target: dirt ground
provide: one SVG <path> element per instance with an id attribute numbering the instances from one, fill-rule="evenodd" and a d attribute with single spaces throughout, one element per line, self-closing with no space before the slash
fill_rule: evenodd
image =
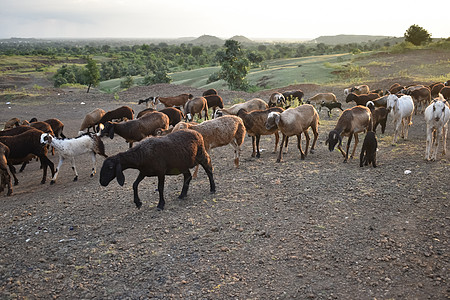
<path id="1" fill-rule="evenodd" d="M 65 161 L 55 185 L 40 184 L 41 170 L 35 161 L 17 176 L 20 182 L 11 197 L 1 194 L 0 243 L 0 299 L 293 299 L 445 299 L 450 297 L 449 274 L 449 186 L 450 154 L 438 156 L 437 162 L 425 162 L 425 124 L 422 115 L 414 116 L 408 139 L 392 145 L 393 128 L 390 122 L 384 135 L 377 131 L 379 168 L 359 167 L 360 143 L 354 159 L 345 164 L 339 151 L 329 152 L 325 144 L 327 134 L 335 125 L 340 113 L 337 109 L 329 119 L 325 111 L 320 112 L 319 140 L 315 152 L 302 161 L 293 139 L 283 161 L 277 164 L 273 136 L 264 136 L 261 140 L 262 154 L 260 159 L 251 158 L 251 138 L 246 136 L 239 169 L 234 168 L 232 146 L 213 149 L 211 153 L 217 192 L 211 196 L 206 174 L 200 170 L 198 178 L 192 181 L 186 200 L 177 200 L 182 184 L 182 176 L 166 177 L 166 207 L 162 212 L 156 210 L 158 196 L 156 178 L 147 178 L 139 185 L 143 207 L 138 211 L 133 203 L 132 184 L 138 173 L 134 170 L 125 170 L 126 184 L 121 188 L 115 180 L 107 187 L 100 186 L 98 173 L 93 178 L 89 177 L 91 165 L 89 155 L 76 158 L 79 182 L 71 182 L 74 176 L 69 163 Z M 143 109 L 136 101 L 149 96 L 171 96 L 187 91 L 199 96 L 202 91 L 188 87 L 163 84 L 129 89 L 119 94 L 119 99 L 94 91 L 90 93 L 56 90 L 43 97 L 17 99 L 8 104 L 1 103 L 1 122 L 15 116 L 25 120 L 35 116 L 41 121 L 55 116 L 65 123 L 64 134 L 74 138 L 86 113 L 97 107 L 107 110 L 128 104 L 137 112 Z M 301 88 L 307 98 L 317 92 L 334 92 L 343 103 L 343 87 L 297 85 L 285 89 Z M 219 91 L 228 104 L 238 97 L 247 100 L 257 96 L 267 100 L 271 91 L 255 94 Z M 127 144 L 117 135 L 113 140 L 105 137 L 106 153 L 112 155 L 127 149 Z M 98 157 L 96 169 L 99 173 L 104 158 Z M 391 82 L 381 80 L 378 87 L 387 88 Z M 49 158 L 57 165 L 57 155 Z"/>

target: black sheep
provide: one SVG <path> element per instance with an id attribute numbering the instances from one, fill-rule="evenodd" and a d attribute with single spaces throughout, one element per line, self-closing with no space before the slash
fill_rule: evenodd
<path id="1" fill-rule="evenodd" d="M 105 187 L 116 177 L 119 185 L 123 186 L 125 179 L 123 170 L 131 168 L 139 170 L 139 174 L 133 185 L 134 199 L 137 209 L 143 205 L 138 196 L 138 184 L 146 177 L 158 176 L 158 180 L 159 202 L 157 206 L 157 210 L 163 210 L 165 205 L 164 194 L 164 189 L 165 175 L 175 175 L 184 174 L 183 188 L 179 197 L 181 199 L 186 197 L 190 182 L 192 177 L 189 169 L 199 164 L 203 167 L 207 174 L 210 182 L 210 192 L 215 194 L 215 183 L 213 177 L 211 160 L 205 149 L 203 139 L 200 133 L 188 129 L 175 132 L 163 137 L 153 138 L 148 138 L 129 150 L 107 158 L 104 162 L 100 172 L 100 184 Z"/>
<path id="2" fill-rule="evenodd" d="M 372 131 L 368 131 L 363 142 L 363 143 L 360 156 L 360 167 L 363 167 L 363 165 L 367 165 L 372 164 L 373 168 L 377 168 L 376 161 L 377 139 L 376 138 L 375 132 Z"/>

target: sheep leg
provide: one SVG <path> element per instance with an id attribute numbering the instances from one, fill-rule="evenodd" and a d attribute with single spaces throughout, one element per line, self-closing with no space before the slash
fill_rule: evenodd
<path id="1" fill-rule="evenodd" d="M 60 156 L 59 162 L 57 167 L 56 170 L 56 171 L 53 176 L 50 183 L 51 185 L 55 183 L 56 180 L 61 167 L 64 161 L 64 157 L 62 156 Z M 72 169 L 74 169 L 74 163 L 72 163 Z M 74 179 L 74 181 L 76 181 L 75 178 L 77 178 L 76 176 Z M 76 174 L 76 169 L 75 172 Z"/>
<path id="2" fill-rule="evenodd" d="M 142 203 L 139 198 L 138 193 L 138 187 L 139 183 L 146 177 L 141 173 L 139 173 L 138 176 L 134 182 L 133 185 L 134 202 L 136 206 L 139 210 L 140 207 L 141 209 Z M 161 189 L 159 186 L 159 175 L 158 177 L 158 187 L 160 194 L 160 198 L 161 196 Z M 162 190 L 164 187 L 164 176 L 163 179 L 163 185 Z M 158 205 L 158 210 L 159 208 L 159 203 Z M 164 200 L 162 201 L 164 202 Z M 163 204 L 164 207 L 164 203 Z"/>
<path id="3" fill-rule="evenodd" d="M 73 157 L 71 157 L 72 168 L 73 172 L 74 170 L 75 176 L 73 180 L 74 182 L 78 180 L 78 174 L 76 168 L 75 162 L 75 158 Z"/>
<path id="4" fill-rule="evenodd" d="M 234 163 L 236 168 L 240 167 L 239 166 L 239 159 L 241 150 L 239 145 L 237 144 L 236 140 L 234 140 L 230 143 L 234 149 Z M 197 168 L 198 170 L 198 166 L 197 164 Z"/>
<path id="5" fill-rule="evenodd" d="M 314 137 L 313 142 L 311 147 L 310 152 L 312 155 L 314 152 L 315 147 L 318 137 L 318 132 L 317 127 L 313 126 L 311 127 L 313 132 Z"/>
<path id="6" fill-rule="evenodd" d="M 12 193 L 12 186 L 11 177 L 8 172 L 8 168 L 7 166 L 3 166 L 6 168 L 2 168 L 0 171 L 2 173 L 1 176 L 0 190 L 2 193 L 4 189 L 4 185 L 7 185 L 8 187 L 7 197 L 8 195 L 9 197 Z"/>
<path id="7" fill-rule="evenodd" d="M 344 158 L 345 156 L 344 161 L 345 162 L 349 161 L 348 160 L 348 158 L 349 150 L 350 146 L 353 135 L 354 134 L 350 134 L 348 138 L 346 149 L 346 152 Z"/>
<path id="8" fill-rule="evenodd" d="M 49 166 L 52 176 L 56 175 L 55 174 L 54 166 L 53 162 L 50 161 L 46 155 L 39 157 L 41 161 L 41 163 L 43 167 L 43 177 L 41 183 L 42 184 L 44 184 L 46 180 L 47 173 L 47 169 Z"/>
<path id="9" fill-rule="evenodd" d="M 214 193 L 216 192 L 216 188 L 213 176 L 212 169 L 211 161 L 209 158 L 207 161 L 201 162 L 200 163 L 203 168 L 207 174 L 210 184 L 210 193 Z"/>
<path id="10" fill-rule="evenodd" d="M 256 156 L 258 158 L 260 158 L 260 150 L 259 146 L 260 142 L 260 135 L 257 135 L 256 138 L 256 147 L 257 151 Z"/>
<path id="11" fill-rule="evenodd" d="M 359 141 L 358 134 L 356 133 L 354 134 L 355 138 L 355 141 L 353 150 L 350 158 L 353 159 L 354 157 L 355 152 L 357 147 L 357 145 Z"/>
<path id="12" fill-rule="evenodd" d="M 448 125 L 445 125 L 443 128 L 442 138 L 443 142 L 443 150 L 442 154 L 445 155 L 446 153 L 446 142 L 448 130 Z"/>
<path id="13" fill-rule="evenodd" d="M 256 150 L 255 152 L 256 144 L 256 137 L 254 136 L 252 136 L 252 153 L 251 157 L 255 157 L 256 155 Z"/>
<path id="14" fill-rule="evenodd" d="M 307 156 L 308 152 L 308 150 L 310 142 L 310 137 L 308 131 L 306 131 L 308 130 L 304 131 L 305 139 L 306 137 L 306 142 L 305 157 Z M 301 134 L 300 135 L 301 137 Z"/>
<path id="15" fill-rule="evenodd" d="M 275 145 L 274 152 L 272 153 L 276 153 L 279 141 L 279 135 L 278 131 L 274 133 L 275 137 Z"/>
<path id="16" fill-rule="evenodd" d="M 158 185 L 159 197 L 159 201 L 156 209 L 160 211 L 163 210 L 165 205 L 164 194 L 165 175 L 158 175 Z M 137 192 L 137 189 L 136 190 Z"/>
<path id="17" fill-rule="evenodd" d="M 190 182 L 192 178 L 191 174 L 188 168 L 183 174 L 184 178 L 183 185 L 181 193 L 178 198 L 181 199 L 185 198 L 187 195 L 188 190 Z M 198 169 L 198 164 L 197 167 Z"/>
<path id="18" fill-rule="evenodd" d="M 435 132 L 434 147 L 432 155 L 432 159 L 434 162 L 437 158 L 437 154 L 439 146 L 439 143 L 442 136 L 442 131 L 440 130 L 436 130 Z"/>
<path id="19" fill-rule="evenodd" d="M 363 167 L 364 163 L 366 160 L 366 152 L 367 152 L 363 144 L 363 148 L 360 155 L 360 167 Z"/>
<path id="20" fill-rule="evenodd" d="M 96 156 L 95 152 L 93 152 L 91 153 L 92 165 L 93 163 L 92 167 L 92 171 L 90 177 L 93 177 L 96 172 Z"/>
<path id="21" fill-rule="evenodd" d="M 302 148 L 301 143 L 301 133 L 297 135 L 297 148 L 299 149 L 301 156 L 301 160 L 304 160 L 306 156 L 305 153 Z"/>
<path id="22" fill-rule="evenodd" d="M 285 148 L 284 153 L 288 153 L 288 142 L 289 136 L 286 136 L 286 139 L 284 145 L 284 150 Z"/>
<path id="23" fill-rule="evenodd" d="M 283 146 L 287 137 L 284 133 L 282 136 L 282 142 L 280 144 L 280 149 L 278 157 L 276 161 L 278 163 L 280 163 L 282 159 L 282 154 Z"/>
<path id="24" fill-rule="evenodd" d="M 195 168 L 194 173 L 192 177 L 193 178 L 197 178 L 199 166 L 198 164 Z"/>
<path id="25" fill-rule="evenodd" d="M 428 160 L 430 160 L 431 156 L 430 154 L 432 141 L 433 133 L 433 128 L 432 130 L 431 126 L 427 125 L 427 131 L 426 148 L 425 159 Z"/>
<path id="26" fill-rule="evenodd" d="M 8 166 L 11 173 L 14 179 L 14 185 L 18 185 L 19 182 L 15 174 L 16 173 L 16 169 L 15 168 L 12 164 L 8 163 Z"/>

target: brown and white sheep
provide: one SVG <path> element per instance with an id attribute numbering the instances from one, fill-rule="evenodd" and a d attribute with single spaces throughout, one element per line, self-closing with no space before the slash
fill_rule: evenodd
<path id="1" fill-rule="evenodd" d="M 268 101 L 268 107 L 284 107 L 286 104 L 286 100 L 283 94 L 279 92 L 274 92 L 276 93 L 272 93 Z"/>
<path id="2" fill-rule="evenodd" d="M 202 119 L 202 112 L 204 112 L 204 119 L 208 121 L 208 106 L 207 101 L 205 97 L 196 97 L 186 102 L 185 107 L 184 105 L 185 115 L 188 122 L 192 121 L 195 115 L 198 114 L 199 119 Z"/>
<path id="3" fill-rule="evenodd" d="M 269 113 L 274 112 L 282 112 L 285 110 L 280 107 L 274 107 L 263 110 L 259 110 L 248 112 L 244 109 L 240 109 L 237 115 L 242 119 L 247 131 L 248 135 L 252 137 L 252 147 L 253 149 L 251 157 L 255 157 L 260 158 L 260 147 L 259 149 L 260 139 L 261 135 L 275 135 L 275 143 L 274 152 L 276 152 L 279 140 L 279 131 L 277 127 L 267 129 L 265 125 Z"/>
<path id="4" fill-rule="evenodd" d="M 311 128 L 313 132 L 314 136 L 313 142 L 311 148 L 311 153 L 313 153 L 318 136 L 319 115 L 314 107 L 308 103 L 294 108 L 290 108 L 280 113 L 278 112 L 273 112 L 269 113 L 265 126 L 268 131 L 274 128 L 278 128 L 283 135 L 282 141 L 280 145 L 280 149 L 277 161 L 279 163 L 282 159 L 282 148 L 288 137 L 295 135 L 297 136 L 297 145 L 301 155 L 301 159 L 304 160 L 308 153 L 310 138 L 308 133 L 308 129 Z M 301 141 L 302 132 L 305 136 L 306 140 L 305 151 L 302 150 Z"/>
<path id="5" fill-rule="evenodd" d="M 246 112 L 250 112 L 258 110 L 264 110 L 268 108 L 268 104 L 263 100 L 259 98 L 254 98 L 252 99 L 247 101 L 243 103 L 239 103 L 232 106 L 228 108 L 218 109 L 216 113 L 219 115 L 237 115 L 239 110 L 243 108 Z"/>

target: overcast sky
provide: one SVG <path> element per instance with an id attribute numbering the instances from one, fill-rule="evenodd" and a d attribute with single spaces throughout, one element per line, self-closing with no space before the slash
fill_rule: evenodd
<path id="1" fill-rule="evenodd" d="M 206 34 L 228 39 L 235 35 L 243 35 L 249 38 L 315 38 L 322 35 L 355 34 L 368 35 L 381 35 L 401 37 L 411 25 L 416 24 L 424 28 L 435 38 L 450 37 L 450 26 L 443 12 L 449 9 L 449 0 L 429 1 L 416 6 L 412 1 L 398 0 L 359 1 L 355 0 L 344 1 L 256 0 L 115 0 L 0 0 L 0 38 L 20 37 L 27 38 L 162 38 L 196 37 Z"/>

